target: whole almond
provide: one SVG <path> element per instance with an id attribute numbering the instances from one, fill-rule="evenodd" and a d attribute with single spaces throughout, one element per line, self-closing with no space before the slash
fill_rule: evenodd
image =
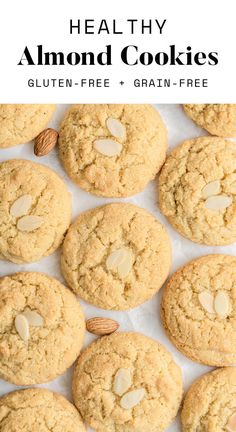
<path id="1" fill-rule="evenodd" d="M 37 136 L 35 140 L 34 151 L 35 155 L 40 157 L 41 156 L 47 155 L 55 146 L 57 144 L 58 136 L 59 135 L 57 131 L 53 129 L 49 128 L 43 131 Z"/>
<path id="2" fill-rule="evenodd" d="M 114 320 L 107 318 L 95 317 L 86 321 L 86 326 L 87 330 L 91 333 L 99 336 L 108 335 L 115 332 L 119 327 L 119 324 Z"/>

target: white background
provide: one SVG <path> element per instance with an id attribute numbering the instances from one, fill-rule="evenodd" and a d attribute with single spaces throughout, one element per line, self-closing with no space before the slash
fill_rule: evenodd
<path id="1" fill-rule="evenodd" d="M 199 0 L 195 2 L 187 0 L 148 0 L 144 1 L 110 0 L 87 0 L 83 1 L 73 0 L 62 1 L 48 0 L 33 1 L 29 0 L 9 0 L 1 6 L 0 21 L 1 52 L 0 59 L 0 102 L 55 102 L 60 103 L 139 102 L 161 103 L 192 102 L 235 102 L 235 73 L 236 67 L 235 44 L 235 0 Z M 167 49 L 170 44 L 175 44 L 178 49 L 184 51 L 189 44 L 196 51 L 219 51 L 219 64 L 214 66 L 126 66 L 120 60 L 120 48 L 131 44 L 138 45 L 141 53 L 144 49 L 153 53 Z M 26 44 L 33 53 L 37 44 L 43 44 L 46 51 L 101 51 L 106 44 L 112 44 L 114 59 L 113 66 L 17 66 Z M 69 21 L 72 17 L 73 20 L 88 18 L 96 20 L 96 25 L 102 19 L 106 19 L 109 25 L 114 18 L 125 30 L 127 18 L 168 20 L 161 36 L 154 32 L 152 36 L 139 34 L 115 36 L 111 35 L 106 36 L 69 34 Z M 26 84 L 29 78 L 73 78 L 78 80 L 83 77 L 90 78 L 111 78 L 111 88 L 106 89 L 92 88 L 28 88 Z M 132 87 L 133 78 L 154 78 L 169 77 L 176 80 L 181 77 L 208 78 L 209 88 L 141 88 Z M 125 81 L 125 85 L 121 87 L 118 82 Z"/>
<path id="2" fill-rule="evenodd" d="M 159 304 L 162 294 L 162 290 L 154 298 L 143 305 L 129 312 L 109 312 L 90 306 L 84 302 L 81 302 L 87 319 L 94 316 L 107 316 L 117 320 L 120 324 L 120 330 L 139 331 L 163 343 L 168 350 L 172 352 L 177 363 L 182 367 L 185 389 L 187 389 L 194 379 L 209 370 L 209 368 L 190 361 L 186 357 L 179 353 L 165 335 L 160 321 Z M 185 239 L 173 230 L 159 210 L 157 200 L 156 181 L 153 181 L 139 194 L 128 199 L 115 201 L 127 201 L 145 208 L 154 214 L 166 227 L 171 238 L 173 253 L 173 261 L 171 273 L 191 259 L 211 253 L 222 253 L 236 255 L 235 243 L 226 247 L 208 247 L 195 244 Z M 105 199 L 93 196 L 85 192 L 72 183 L 67 176 L 60 163 L 56 148 L 47 156 L 38 159 L 33 153 L 33 142 L 1 151 L 1 161 L 13 158 L 23 158 L 30 159 L 38 163 L 42 163 L 53 169 L 62 176 L 73 196 L 73 220 L 82 211 L 113 201 L 112 199 Z M 180 105 L 156 105 L 168 127 L 170 149 L 174 147 L 184 139 L 207 134 L 202 130 L 195 126 L 193 122 L 186 117 Z M 0 276 L 18 271 L 43 271 L 63 281 L 59 265 L 60 250 L 49 257 L 44 259 L 37 263 L 26 265 L 17 265 L 0 260 Z M 61 392 L 71 399 L 71 370 L 59 378 L 43 387 Z M 59 124 L 67 106 L 58 106 L 56 115 L 51 123 L 52 126 L 59 130 Z M 17 387 L 0 380 L 0 394 L 3 394 Z M 179 432 L 181 428 L 177 420 L 168 430 L 168 432 Z M 94 338 L 86 333 L 86 344 Z"/>

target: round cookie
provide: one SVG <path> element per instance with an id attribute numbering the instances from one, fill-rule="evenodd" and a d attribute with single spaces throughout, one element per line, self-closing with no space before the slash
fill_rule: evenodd
<path id="1" fill-rule="evenodd" d="M 16 263 L 33 262 L 51 254 L 60 246 L 71 219 L 71 197 L 64 183 L 58 175 L 50 169 L 42 165 L 26 160 L 9 160 L 0 164 L 0 257 Z"/>
<path id="2" fill-rule="evenodd" d="M 160 432 L 166 429 L 176 415 L 181 401 L 182 393 L 182 376 L 180 368 L 176 365 L 168 351 L 159 343 L 141 334 L 135 333 L 118 333 L 102 338 L 91 344 L 80 356 L 74 373 L 73 384 L 73 395 L 75 403 L 85 421 L 97 432 L 126 432 L 130 431 L 143 432 Z"/>
<path id="3" fill-rule="evenodd" d="M 188 357 L 197 362 L 213 366 L 226 366 L 236 363 L 236 257 L 225 255 L 208 255 L 190 262 L 176 272 L 171 278 L 164 291 L 162 302 L 162 321 L 169 337 L 179 350 Z"/>
<path id="4" fill-rule="evenodd" d="M 108 197 L 123 197 L 135 194 L 143 190 L 149 181 L 155 177 L 165 160 L 167 145 L 167 131 L 157 111 L 151 105 L 87 105 L 73 105 L 67 113 L 62 123 L 59 141 L 60 157 L 70 178 L 82 188 L 93 194 Z"/>
<path id="5" fill-rule="evenodd" d="M 161 210 L 178 232 L 192 241 L 208 245 L 226 245 L 236 241 L 236 144 L 216 137 L 198 137 L 184 142 L 171 153 L 163 167 L 159 180 L 159 198 Z"/>
<path id="6" fill-rule="evenodd" d="M 14 431 L 29 432 L 35 431 L 40 432 L 86 432 L 86 430 L 79 414 L 75 407 L 66 399 L 61 395 L 45 389 L 35 388 L 22 390 L 10 393 L 0 398 L 0 430 L 3 432 L 12 432 Z"/>
<path id="7" fill-rule="evenodd" d="M 1 329 L 0 338 L 0 377 L 17 385 L 30 385 L 49 381 L 64 373 L 72 364 L 79 354 L 83 341 L 85 327 L 83 314 L 80 306 L 76 298 L 70 290 L 53 278 L 41 273 L 31 272 L 23 272 L 0 278 L 0 325 Z"/>
<path id="8" fill-rule="evenodd" d="M 182 421 L 182 432 L 188 432 L 206 431 L 209 432 L 224 432 L 222 431 L 232 432 L 236 432 L 236 395 L 235 391 L 236 383 L 236 368 L 232 367 L 225 368 L 219 369 L 204 375 L 194 382 L 187 393 L 184 403 L 181 417 Z"/>
<path id="9" fill-rule="evenodd" d="M 210 134 L 215 135 L 222 137 L 236 137 L 236 104 L 184 104 L 184 110 L 187 115 L 200 126 L 209 132 Z"/>
<path id="10" fill-rule="evenodd" d="M 35 104 L 0 104 L 0 148 L 5 148 L 28 142 L 34 138 L 46 127 L 52 116 L 55 110 L 55 105 Z"/>
<path id="11" fill-rule="evenodd" d="M 161 288 L 169 273 L 171 261 L 171 249 L 169 237 L 164 227 L 147 211 L 131 204 L 115 203 L 99 207 L 82 213 L 68 231 L 63 244 L 61 263 L 62 272 L 68 284 L 73 290 L 77 294 L 86 301 L 103 309 L 126 310 L 137 306 L 149 299 Z"/>

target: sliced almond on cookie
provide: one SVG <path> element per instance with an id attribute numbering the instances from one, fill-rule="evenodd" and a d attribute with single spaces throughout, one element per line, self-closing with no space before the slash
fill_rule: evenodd
<path id="1" fill-rule="evenodd" d="M 236 432 L 236 411 L 229 419 L 227 424 L 226 427 L 227 432 Z"/>
<path id="2" fill-rule="evenodd" d="M 29 324 L 27 318 L 22 314 L 20 314 L 16 316 L 15 321 L 15 327 L 17 332 L 21 338 L 22 340 L 26 342 L 29 338 Z"/>
<path id="3" fill-rule="evenodd" d="M 117 372 L 114 379 L 114 383 L 113 387 L 114 389 L 114 393 L 120 396 L 121 396 L 131 387 L 132 383 L 132 378 L 130 369 L 128 369 L 120 368 Z"/>
<path id="4" fill-rule="evenodd" d="M 11 216 L 15 217 L 19 217 L 23 216 L 27 214 L 32 204 L 32 196 L 28 194 L 25 194 L 18 198 L 12 205 L 10 209 L 10 212 Z"/>
<path id="5" fill-rule="evenodd" d="M 202 190 L 202 197 L 206 199 L 207 198 L 211 196 L 219 194 L 221 189 L 220 180 L 217 180 L 210 182 L 207 184 L 205 186 Z"/>
<path id="6" fill-rule="evenodd" d="M 131 251 L 127 248 L 119 248 L 111 253 L 108 257 L 106 261 L 106 266 L 108 270 L 116 270 L 121 278 L 123 278 L 127 277 L 132 267 L 133 263 L 133 255 Z"/>
<path id="7" fill-rule="evenodd" d="M 121 398 L 120 403 L 121 407 L 124 409 L 131 409 L 133 408 L 141 402 L 145 395 L 145 389 L 141 388 L 140 389 L 134 390 L 127 393 Z"/>
<path id="8" fill-rule="evenodd" d="M 232 203 L 232 197 L 224 195 L 214 195 L 216 196 L 211 196 L 206 199 L 205 203 L 205 207 L 210 210 L 216 211 L 221 210 L 223 210 L 230 206 Z"/>
<path id="9" fill-rule="evenodd" d="M 101 140 L 96 140 L 94 143 L 94 148 L 100 153 L 106 156 L 112 157 L 120 154 L 122 150 L 122 145 L 119 143 L 113 140 L 109 139 L 99 139 Z"/>
<path id="10" fill-rule="evenodd" d="M 121 278 L 126 278 L 130 272 L 132 268 L 133 264 L 133 255 L 130 250 L 126 249 L 125 256 L 124 260 L 118 265 L 117 269 L 118 273 Z"/>
<path id="11" fill-rule="evenodd" d="M 24 316 L 25 316 L 30 326 L 40 327 L 44 325 L 44 320 L 42 316 L 37 312 L 28 308 L 26 308 L 22 314 Z"/>
<path id="12" fill-rule="evenodd" d="M 30 232 L 35 230 L 36 229 L 37 229 L 42 225 L 44 221 L 42 217 L 34 215 L 26 215 L 28 216 L 23 216 L 22 218 L 18 220 L 17 227 L 20 231 Z"/>
<path id="13" fill-rule="evenodd" d="M 215 297 L 214 304 L 215 312 L 222 318 L 227 316 L 230 311 L 230 302 L 228 294 L 224 291 L 219 291 Z"/>
<path id="14" fill-rule="evenodd" d="M 107 128 L 111 134 L 112 135 L 117 138 L 123 140 L 125 139 L 126 135 L 126 129 L 124 125 L 118 120 L 113 118 L 108 118 L 106 122 Z"/>
<path id="15" fill-rule="evenodd" d="M 118 266 L 124 261 L 126 254 L 126 249 L 124 248 L 120 248 L 118 249 L 113 251 L 108 257 L 106 261 L 106 266 L 108 270 L 112 270 L 117 269 Z"/>
<path id="16" fill-rule="evenodd" d="M 200 293 L 199 292 L 198 298 L 201 305 L 208 313 L 213 314 L 215 313 L 214 306 L 214 299 L 213 295 L 209 292 L 208 291 L 204 291 Z"/>

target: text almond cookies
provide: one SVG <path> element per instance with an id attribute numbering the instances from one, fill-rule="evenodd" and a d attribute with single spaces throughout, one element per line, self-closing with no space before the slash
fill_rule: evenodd
<path id="1" fill-rule="evenodd" d="M 61 266 L 63 274 L 68 284 L 73 290 L 77 294 L 86 301 L 103 309 L 125 310 L 135 307 L 149 299 L 160 289 L 168 276 L 171 260 L 171 246 L 166 230 L 152 215 L 145 210 L 131 204 L 119 203 L 114 203 L 92 209 L 81 214 L 75 222 L 70 226 L 63 245 L 61 260 Z"/>
<path id="2" fill-rule="evenodd" d="M 165 160 L 167 145 L 167 134 L 166 129 L 157 111 L 151 105 L 111 105 L 88 105 L 74 105 L 68 111 L 62 123 L 59 138 L 60 157 L 70 178 L 82 188 L 93 194 L 108 197 L 123 197 L 135 194 L 143 190 L 148 182 L 154 178 Z"/>

